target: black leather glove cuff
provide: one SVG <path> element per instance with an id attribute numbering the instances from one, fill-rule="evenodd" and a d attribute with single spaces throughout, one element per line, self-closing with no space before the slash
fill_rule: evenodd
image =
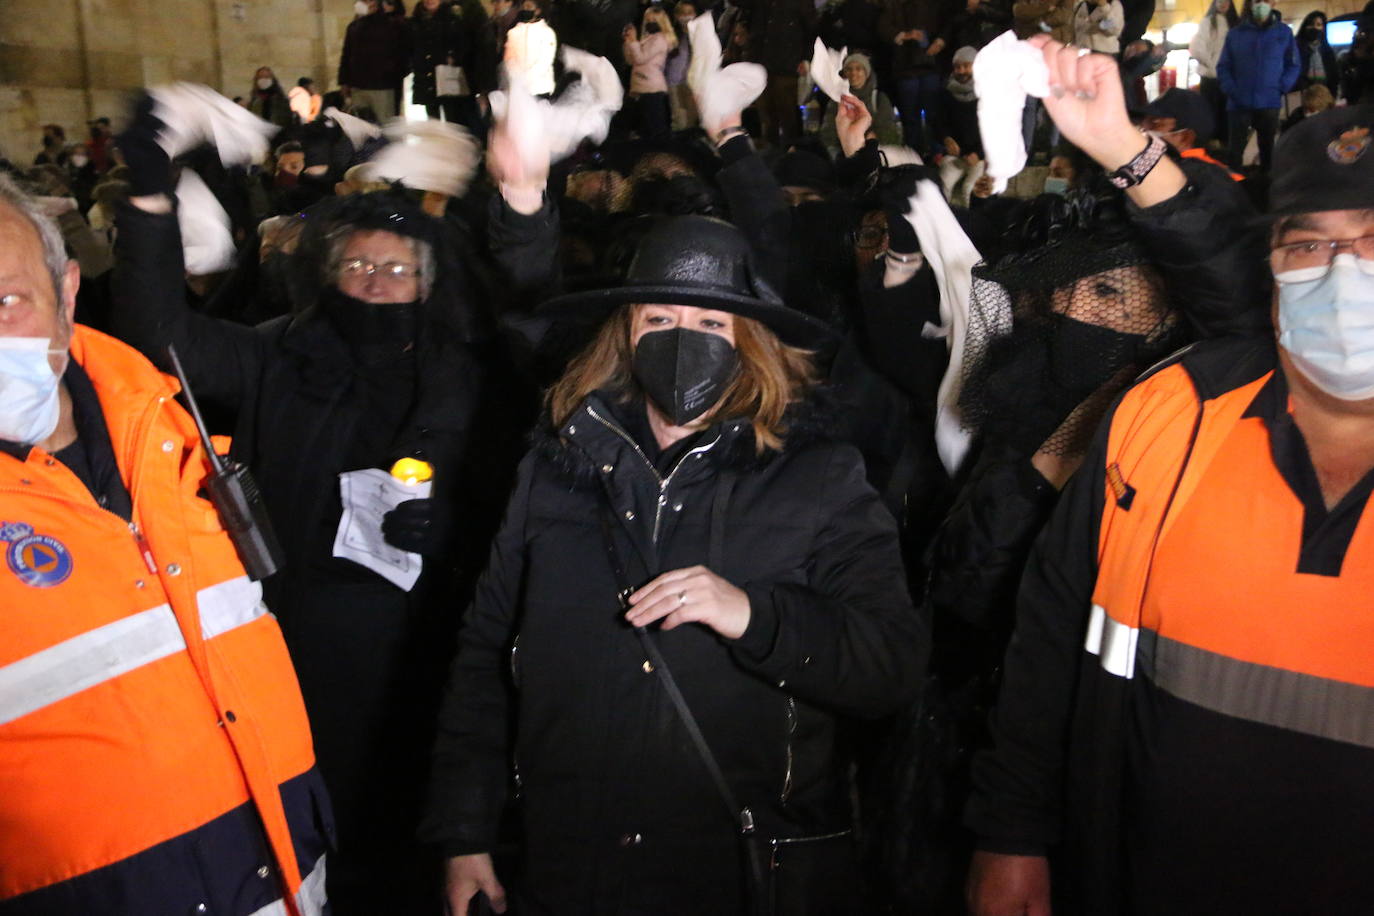
<path id="1" fill-rule="evenodd" d="M 165 125 L 153 112 L 154 102 L 151 96 L 145 93 L 137 101 L 130 124 L 116 139 L 116 144 L 130 171 L 130 196 L 151 196 L 159 194 L 174 195 L 175 182 L 170 158 L 158 142 L 158 135 Z"/>

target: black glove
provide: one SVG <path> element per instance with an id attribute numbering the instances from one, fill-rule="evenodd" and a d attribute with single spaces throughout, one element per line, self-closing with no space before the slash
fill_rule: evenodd
<path id="1" fill-rule="evenodd" d="M 145 92 L 136 103 L 129 125 L 116 139 L 116 144 L 130 170 L 130 196 L 174 195 L 175 185 L 170 158 L 157 141 L 158 136 L 165 125 L 153 112 L 154 100 Z"/>
<path id="2" fill-rule="evenodd" d="M 388 544 L 399 549 L 427 556 L 435 556 L 444 553 L 455 523 L 454 513 L 451 506 L 431 498 L 406 500 L 383 516 L 381 528 L 384 538 Z"/>

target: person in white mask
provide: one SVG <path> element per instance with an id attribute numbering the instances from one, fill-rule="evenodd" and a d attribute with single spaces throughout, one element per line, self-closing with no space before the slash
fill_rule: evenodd
<path id="1" fill-rule="evenodd" d="M 1116 402 L 1034 548 L 1022 578 L 989 747 L 976 758 L 965 821 L 977 838 L 966 894 L 974 916 L 1089 914 L 1093 916 L 1365 912 L 1374 896 L 1371 765 L 1374 757 L 1374 427 L 1374 108 L 1343 108 L 1306 119 L 1278 141 L 1266 225 L 1273 298 L 1254 302 L 1254 314 L 1272 313 L 1273 329 L 1201 342 L 1154 367 Z M 1156 205 L 1182 221 L 1202 218 L 1185 185 L 1153 152 L 1159 142 L 1129 128 L 1114 62 L 1044 41 L 1052 93 L 1044 102 L 1063 134 L 1136 192 L 1153 182 Z"/>
<path id="2" fill-rule="evenodd" d="M 80 274 L 76 262 L 67 259 L 57 224 L 8 178 L 0 175 L 0 609 L 0 895 L 0 911 L 8 913 L 279 913 L 326 914 L 325 853 L 332 854 L 332 821 L 297 680 L 278 626 L 202 488 L 212 468 L 194 423 L 176 400 L 177 385 L 129 346 L 73 321 Z"/>

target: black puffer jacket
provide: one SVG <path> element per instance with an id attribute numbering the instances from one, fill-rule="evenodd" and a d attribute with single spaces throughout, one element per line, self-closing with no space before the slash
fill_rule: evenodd
<path id="1" fill-rule="evenodd" d="M 845 831 L 849 823 L 836 730 L 840 715 L 878 715 L 907 702 L 919 681 L 928 653 L 926 624 L 910 604 L 893 521 L 867 483 L 854 448 L 820 441 L 798 421 L 784 450 L 770 460 L 756 457 L 750 424 L 734 420 L 703 432 L 662 480 L 625 427 L 643 402 L 614 406 L 595 394 L 554 435 L 550 431 L 521 465 L 516 492 L 467 617 L 441 720 L 430 808 L 422 833 L 454 855 L 492 849 L 513 757 L 518 766 L 527 849 L 518 898 L 532 913 L 740 913 L 743 881 L 737 830 L 638 641 L 621 616 L 607 532 L 633 584 L 643 584 L 660 572 L 706 563 L 714 550 L 723 562 L 715 571 L 748 592 L 752 614 L 746 634 L 732 644 L 699 625 L 653 634 L 739 800 L 753 809 L 764 837 L 805 837 Z M 808 874 L 810 900 L 781 912 L 842 912 L 853 892 L 843 837 Z"/>

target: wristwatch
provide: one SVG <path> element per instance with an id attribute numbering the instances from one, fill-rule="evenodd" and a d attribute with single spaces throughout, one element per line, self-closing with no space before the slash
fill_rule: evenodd
<path id="1" fill-rule="evenodd" d="M 1108 178 L 1115 187 L 1123 190 L 1139 184 L 1144 180 L 1164 155 L 1167 145 L 1163 139 L 1155 135 L 1149 135 L 1149 142 L 1146 148 L 1123 166 L 1107 174 Z"/>

